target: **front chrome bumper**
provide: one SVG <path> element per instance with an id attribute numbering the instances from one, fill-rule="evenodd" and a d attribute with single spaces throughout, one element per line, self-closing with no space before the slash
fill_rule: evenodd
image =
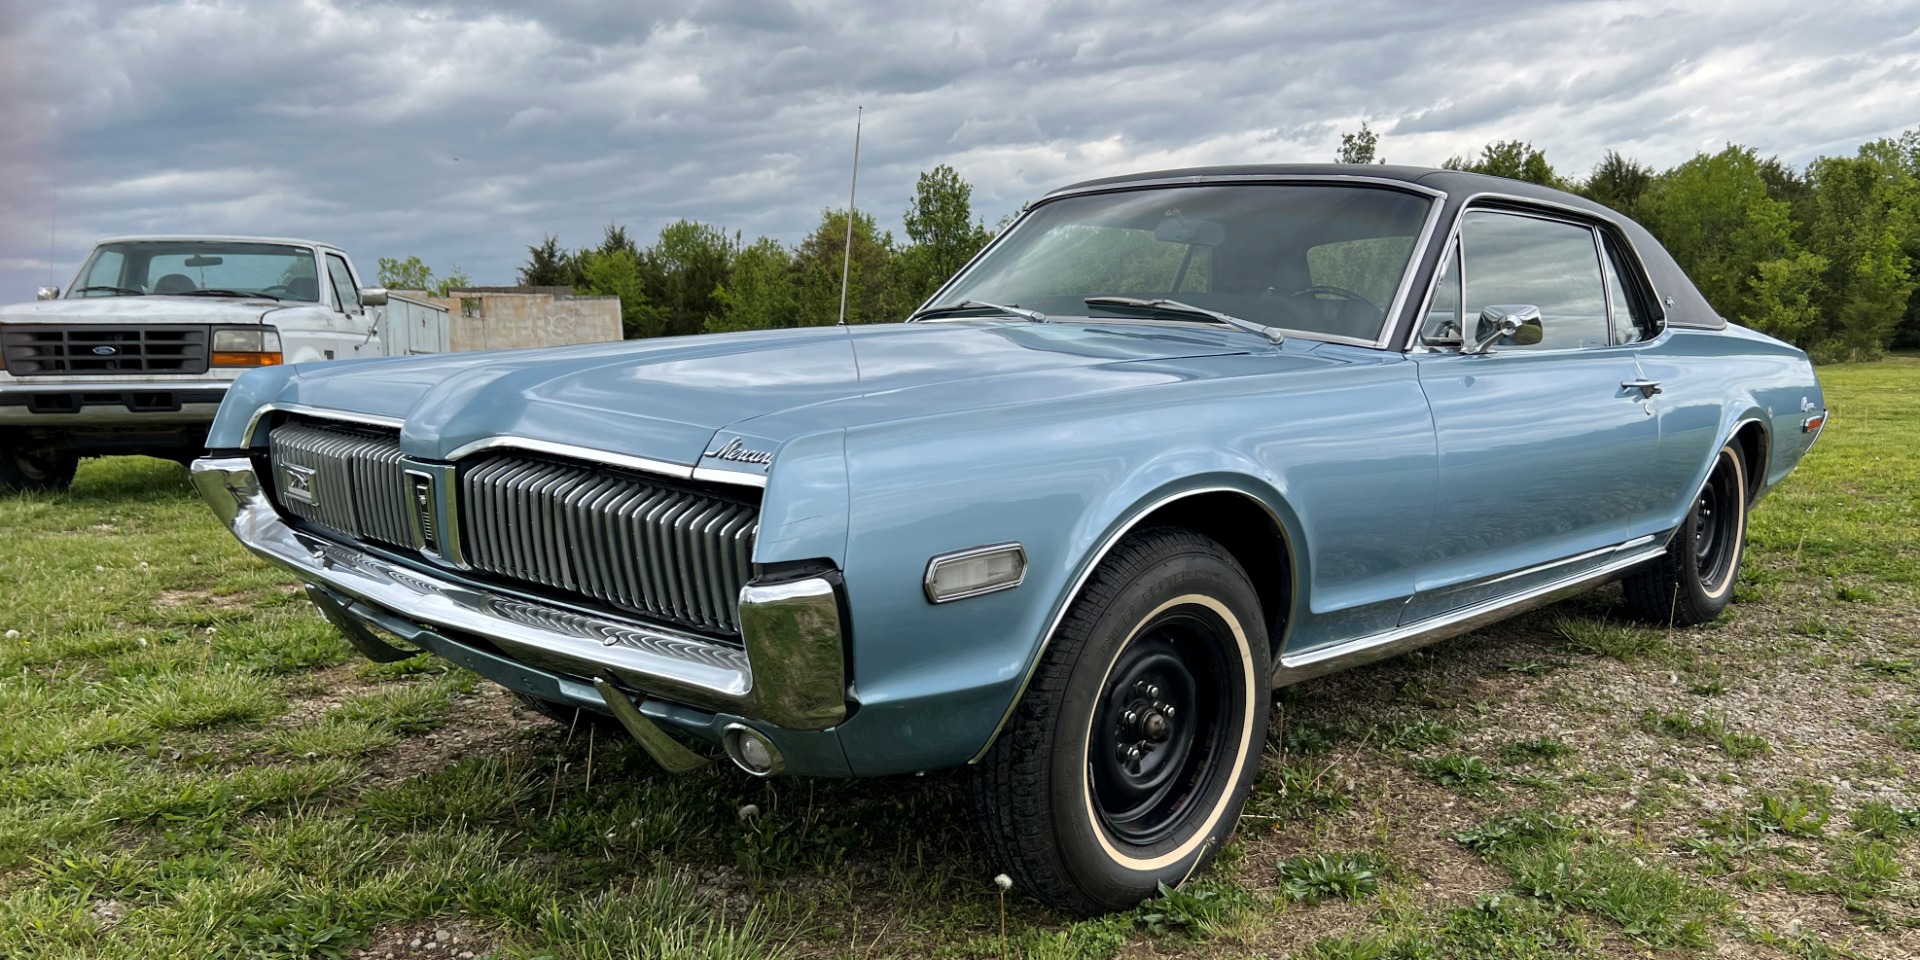
<path id="1" fill-rule="evenodd" d="M 268 500 L 251 459 L 232 457 L 198 459 L 191 468 L 195 485 L 223 523 L 253 552 L 298 574 L 304 580 L 428 626 L 484 637 L 512 659 L 557 674 L 613 680 L 626 688 L 710 711 L 730 713 L 795 731 L 823 730 L 838 724 L 847 713 L 844 637 L 836 586 L 821 576 L 770 584 L 749 584 L 739 596 L 743 649 L 675 631 L 490 592 L 437 571 L 394 563 L 371 553 L 290 527 Z"/>

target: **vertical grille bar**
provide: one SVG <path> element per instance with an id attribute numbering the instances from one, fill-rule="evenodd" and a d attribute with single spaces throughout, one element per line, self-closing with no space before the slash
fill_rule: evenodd
<path id="1" fill-rule="evenodd" d="M 459 483 L 467 562 L 475 569 L 573 593 L 638 613 L 722 633 L 737 633 L 737 594 L 751 576 L 751 544 L 757 529 L 757 506 L 574 464 L 498 455 L 463 469 Z"/>

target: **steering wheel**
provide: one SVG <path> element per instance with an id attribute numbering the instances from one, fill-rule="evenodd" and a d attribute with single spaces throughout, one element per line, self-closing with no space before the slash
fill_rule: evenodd
<path id="1" fill-rule="evenodd" d="M 1381 309 L 1362 295 L 1347 288 L 1325 284 L 1315 284 L 1289 294 L 1288 299 L 1327 294 L 1342 300 L 1362 303 L 1376 310 Z"/>

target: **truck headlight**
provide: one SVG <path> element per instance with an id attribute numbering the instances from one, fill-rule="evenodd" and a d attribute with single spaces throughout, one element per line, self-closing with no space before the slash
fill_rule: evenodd
<path id="1" fill-rule="evenodd" d="M 216 367 L 257 367 L 277 365 L 283 363 L 281 342 L 277 331 L 270 328 L 258 327 L 240 327 L 236 328 L 217 328 L 213 331 L 211 345 L 211 364 Z"/>

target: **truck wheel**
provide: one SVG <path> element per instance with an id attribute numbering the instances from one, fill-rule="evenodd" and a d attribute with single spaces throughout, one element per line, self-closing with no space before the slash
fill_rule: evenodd
<path id="1" fill-rule="evenodd" d="M 1700 625 L 1716 618 L 1731 601 L 1744 546 L 1748 507 L 1744 459 L 1737 440 L 1720 449 L 1713 471 L 1669 544 L 1665 555 L 1625 578 L 1622 591 L 1631 609 L 1639 618 L 1680 627 Z"/>
<path id="2" fill-rule="evenodd" d="M 1045 650 L 1025 697 L 992 749 L 965 777 L 973 816 L 993 858 L 1023 891 L 1066 913 L 1089 916 L 1125 908 L 1155 894 L 1160 884 L 1176 885 L 1208 864 L 1234 828 L 1258 767 L 1270 705 L 1269 645 L 1257 593 L 1235 558 L 1211 539 L 1178 528 L 1154 528 L 1131 535 L 1098 567 Z"/>
<path id="3" fill-rule="evenodd" d="M 77 455 L 49 446 L 27 446 L 15 441 L 0 440 L 0 492 L 46 492 L 63 491 L 69 487 L 75 475 L 78 459 Z"/>

